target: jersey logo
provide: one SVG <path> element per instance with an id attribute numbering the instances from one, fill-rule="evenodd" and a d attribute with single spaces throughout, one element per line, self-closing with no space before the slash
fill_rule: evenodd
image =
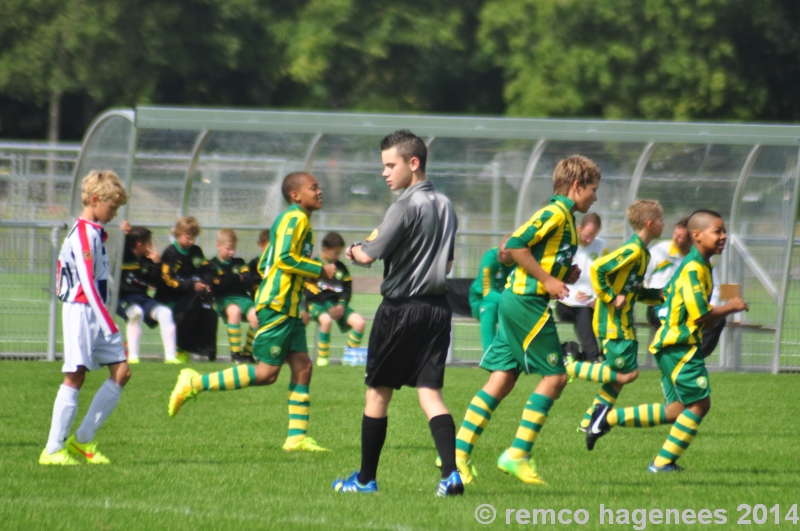
<path id="1" fill-rule="evenodd" d="M 538 219 L 533 222 L 533 225 L 536 229 L 540 229 L 541 228 L 543 224 L 541 220 Z"/>
<path id="2" fill-rule="evenodd" d="M 195 268 L 200 268 L 202 261 L 200 257 L 193 257 L 192 259 L 192 263 Z"/>
<path id="3" fill-rule="evenodd" d="M 614 365 L 619 369 L 623 369 L 625 362 L 624 358 L 620 356 L 621 357 L 617 357 L 614 361 Z"/>
<path id="4" fill-rule="evenodd" d="M 547 361 L 550 366 L 555 367 L 558 361 L 558 355 L 554 353 L 552 353 L 547 356 Z"/>
<path id="5" fill-rule="evenodd" d="M 708 383 L 706 378 L 701 376 L 696 379 L 696 385 L 702 389 L 706 389 L 708 387 Z"/>
<path id="6" fill-rule="evenodd" d="M 343 274 L 342 272 L 337 270 L 335 274 L 335 279 L 340 280 L 343 278 Z"/>
<path id="7" fill-rule="evenodd" d="M 374 229 L 372 232 L 366 239 L 367 242 L 370 242 L 374 240 L 378 237 L 379 233 L 379 231 L 378 229 Z"/>
<path id="8" fill-rule="evenodd" d="M 596 260 L 598 257 L 598 253 L 594 252 L 593 252 L 589 254 L 591 260 Z"/>
<path id="9" fill-rule="evenodd" d="M 277 358 L 280 355 L 281 351 L 281 347 L 277 346 L 273 346 L 270 350 L 270 353 L 273 358 Z"/>
<path id="10" fill-rule="evenodd" d="M 85 261 L 90 261 L 92 260 L 92 256 L 90 251 L 88 250 L 84 250 L 82 254 Z"/>
<path id="11" fill-rule="evenodd" d="M 239 274 L 240 272 L 239 268 L 238 267 L 234 267 L 233 269 L 232 267 L 232 273 L 235 274 Z"/>

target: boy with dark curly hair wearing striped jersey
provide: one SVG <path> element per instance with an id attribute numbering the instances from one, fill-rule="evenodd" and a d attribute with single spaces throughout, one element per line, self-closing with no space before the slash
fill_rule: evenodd
<path id="1" fill-rule="evenodd" d="M 713 307 L 709 303 L 713 287 L 710 263 L 711 256 L 721 253 L 726 242 L 726 229 L 721 216 L 712 210 L 698 210 L 690 216 L 688 226 L 693 245 L 664 290 L 666 314 L 650 348 L 662 375 L 662 386 L 666 404 L 645 404 L 630 408 L 613 408 L 606 404 L 596 404 L 587 435 L 587 445 L 608 432 L 613 426 L 648 427 L 663 424 L 673 424 L 666 442 L 647 470 L 652 473 L 673 472 L 683 470 L 676 463 L 694 439 L 702 419 L 708 414 L 711 405 L 708 375 L 701 349 L 703 330 L 712 327 L 720 320 L 733 313 L 749 310 L 740 297 L 731 298 L 725 305 Z M 651 420 L 647 424 L 640 421 L 645 417 Z"/>
<path id="2" fill-rule="evenodd" d="M 332 278 L 336 269 L 335 263 L 325 265 L 311 258 L 314 244 L 309 215 L 322 207 L 322 193 L 315 178 L 306 172 L 294 172 L 283 179 L 282 192 L 290 207 L 276 218 L 271 229 L 266 274 L 255 297 L 259 326 L 253 344 L 253 355 L 258 361 L 257 366 L 241 365 L 214 373 L 201 375 L 190 369 L 182 370 L 169 401 L 168 414 L 175 417 L 184 402 L 202 392 L 241 389 L 254 385 L 269 385 L 275 382 L 284 363 L 289 365 L 291 372 L 288 401 L 289 417 L 288 436 L 283 446 L 285 451 L 325 451 L 307 433 L 310 404 L 309 387 L 313 365 L 308 355 L 304 323 L 300 315 L 300 296 L 305 278 Z"/>
<path id="3" fill-rule="evenodd" d="M 615 405 L 623 385 L 634 381 L 638 376 L 638 343 L 634 326 L 634 305 L 637 300 L 658 304 L 662 302 L 661 290 L 643 288 L 643 281 L 650 257 L 647 247 L 653 240 L 660 237 L 664 226 L 662 209 L 657 201 L 640 199 L 633 202 L 627 210 L 626 216 L 635 232 L 629 240 L 616 250 L 595 260 L 590 267 L 590 276 L 593 288 L 598 297 L 593 317 L 594 334 L 600 339 L 605 359 L 603 363 L 574 362 L 567 364 L 567 372 L 570 376 L 603 384 L 591 406 L 580 423 L 579 431 L 587 431 L 595 403 Z"/>
<path id="4" fill-rule="evenodd" d="M 542 379 L 527 401 L 519 428 L 512 444 L 498 459 L 498 468 L 528 484 L 545 484 L 536 471 L 530 452 L 551 408 L 567 383 L 561 345 L 549 306 L 551 298 L 560 300 L 570 293 L 566 285 L 579 279 L 580 270 L 571 263 L 577 249 L 578 236 L 575 226 L 574 211 L 586 213 L 595 201 L 601 175 L 595 163 L 580 155 L 559 161 L 553 173 L 554 193 L 550 205 L 539 210 L 508 239 L 506 247 L 517 265 L 511 274 L 500 299 L 500 315 L 498 331 L 494 341 L 481 360 L 481 367 L 491 372 L 490 379 L 472 400 L 458 434 L 456 444 L 456 464 L 464 483 L 470 483 L 476 472 L 470 461 L 471 452 L 500 402 L 512 391 L 520 374 L 541 373 Z"/>

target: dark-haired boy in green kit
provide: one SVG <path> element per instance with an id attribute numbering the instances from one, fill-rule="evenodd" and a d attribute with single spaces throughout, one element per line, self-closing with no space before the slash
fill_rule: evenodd
<path id="1" fill-rule="evenodd" d="M 269 250 L 267 254 L 267 272 L 256 295 L 256 310 L 260 324 L 253 345 L 253 355 L 259 362 L 256 366 L 241 365 L 214 373 L 202 375 L 190 369 L 182 370 L 170 399 L 168 411 L 170 416 L 175 416 L 184 402 L 202 392 L 242 389 L 254 385 L 270 385 L 277 381 L 282 365 L 288 364 L 291 371 L 288 402 L 289 416 L 289 432 L 283 450 L 324 451 L 307 433 L 310 404 L 309 385 L 313 366 L 308 356 L 304 324 L 300 315 L 300 295 L 305 277 L 317 278 L 321 276 L 331 278 L 335 272 L 335 264 L 325 265 L 311 258 L 314 242 L 309 216 L 322 207 L 322 193 L 315 178 L 306 172 L 296 172 L 288 175 L 283 179 L 282 192 L 290 207 L 278 216 L 272 226 Z"/>

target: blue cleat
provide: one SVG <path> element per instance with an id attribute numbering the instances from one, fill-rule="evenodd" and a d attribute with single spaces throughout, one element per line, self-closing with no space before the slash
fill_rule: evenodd
<path id="1" fill-rule="evenodd" d="M 681 467 L 674 462 L 670 462 L 660 467 L 656 466 L 652 461 L 648 468 L 648 472 L 652 473 L 675 472 L 679 472 L 685 470 Z"/>
<path id="2" fill-rule="evenodd" d="M 360 483 L 358 480 L 359 471 L 355 471 L 347 479 L 338 478 L 333 482 L 332 487 L 335 491 L 340 492 L 374 493 L 378 491 L 377 483 L 374 479 L 370 481 L 365 485 Z"/>
<path id="3" fill-rule="evenodd" d="M 453 471 L 448 478 L 444 479 L 439 482 L 436 494 L 438 497 L 442 497 L 459 495 L 463 495 L 464 491 L 464 486 L 458 471 Z"/>

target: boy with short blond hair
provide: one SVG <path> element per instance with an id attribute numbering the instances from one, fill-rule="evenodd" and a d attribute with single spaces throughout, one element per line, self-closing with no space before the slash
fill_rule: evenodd
<path id="1" fill-rule="evenodd" d="M 661 382 L 666 404 L 645 404 L 630 408 L 615 408 L 601 403 L 595 406 L 587 436 L 588 444 L 590 433 L 595 440 L 604 435 L 614 426 L 647 427 L 663 424 L 673 424 L 666 441 L 648 469 L 651 473 L 674 472 L 683 470 L 676 462 L 683 454 L 696 436 L 700 423 L 710 410 L 710 385 L 701 347 L 703 331 L 728 315 L 749 309 L 740 297 L 731 298 L 723 306 L 711 306 L 709 302 L 713 287 L 710 260 L 713 255 L 722 253 L 726 242 L 726 230 L 721 215 L 711 210 L 699 210 L 690 215 L 688 229 L 693 245 L 664 290 L 666 314 L 650 348 L 662 375 Z M 646 424 L 640 421 L 645 411 L 652 420 Z"/>
<path id="2" fill-rule="evenodd" d="M 640 199 L 631 204 L 626 213 L 627 219 L 635 231 L 632 237 L 618 249 L 594 261 L 590 268 L 591 283 L 598 298 L 593 319 L 594 334 L 600 339 L 605 359 L 603 363 L 573 362 L 567 365 L 567 374 L 586 380 L 603 383 L 593 403 L 580 423 L 579 430 L 587 431 L 595 403 L 614 405 L 624 384 L 634 381 L 638 376 L 638 345 L 634 323 L 634 305 L 637 300 L 660 303 L 662 299 L 660 290 L 644 289 L 643 281 L 650 257 L 647 247 L 653 240 L 659 238 L 663 230 L 663 211 L 657 201 Z M 587 443 L 594 440 L 587 434 Z"/>
<path id="3" fill-rule="evenodd" d="M 348 332 L 347 347 L 356 348 L 360 346 L 365 325 L 364 319 L 349 306 L 352 290 L 352 278 L 348 269 L 339 259 L 344 248 L 344 241 L 341 235 L 335 232 L 330 232 L 322 239 L 322 250 L 318 259 L 324 264 L 335 264 L 336 270 L 333 279 L 306 279 L 304 294 L 310 317 L 319 322 L 319 331 L 317 357 L 317 366 L 325 366 L 329 364 L 330 334 L 332 324 L 336 322 L 341 332 Z"/>
<path id="4" fill-rule="evenodd" d="M 326 451 L 307 435 L 310 406 L 309 387 L 313 365 L 308 356 L 304 322 L 300 317 L 299 301 L 304 277 L 316 278 L 320 277 L 331 278 L 335 272 L 335 264 L 324 264 L 311 258 L 314 241 L 309 215 L 322 207 L 322 193 L 315 178 L 306 172 L 295 172 L 284 177 L 282 192 L 290 207 L 278 216 L 272 226 L 270 243 L 266 257 L 267 273 L 256 295 L 256 308 L 259 324 L 253 346 L 253 354 L 258 360 L 257 366 L 242 365 L 214 373 L 202 375 L 191 369 L 182 369 L 169 400 L 168 410 L 169 416 L 175 416 L 186 400 L 202 392 L 244 389 L 252 385 L 261 386 L 274 384 L 284 363 L 289 365 L 291 372 L 288 401 L 289 425 L 288 436 L 282 448 L 286 451 Z"/>
<path id="5" fill-rule="evenodd" d="M 512 444 L 498 459 L 498 468 L 528 484 L 543 484 L 530 457 L 531 450 L 552 406 L 567 383 L 562 351 L 554 320 L 549 307 L 550 298 L 562 299 L 570 293 L 566 284 L 576 281 L 581 272 L 571 264 L 577 248 L 574 211 L 586 213 L 594 202 L 601 177 L 600 170 L 589 158 L 573 156 L 558 162 L 554 172 L 554 194 L 549 205 L 540 210 L 513 233 L 506 246 L 517 264 L 501 296 L 499 329 L 491 348 L 484 354 L 480 366 L 491 372 L 490 379 L 472 400 L 457 437 L 456 464 L 465 484 L 472 481 L 475 471 L 470 461 L 471 452 L 498 405 L 513 389 L 520 374 L 540 373 L 543 378 L 527 401 L 519 428 Z"/>
<path id="6" fill-rule="evenodd" d="M 193 352 L 207 357 L 212 361 L 216 359 L 217 315 L 212 309 L 207 277 L 213 274 L 201 248 L 194 243 L 201 230 L 198 220 L 191 216 L 184 216 L 178 219 L 172 233 L 174 237 L 173 243 L 164 250 L 161 256 L 161 266 L 162 282 L 155 294 L 155 299 L 172 309 L 177 328 L 177 359 L 184 364 L 190 361 L 189 353 Z"/>
<path id="7" fill-rule="evenodd" d="M 252 345 L 258 325 L 255 305 L 249 291 L 251 286 L 250 269 L 243 259 L 234 256 L 238 240 L 234 230 L 224 227 L 218 232 L 216 240 L 217 255 L 209 261 L 209 266 L 214 272 L 211 283 L 211 288 L 215 298 L 214 308 L 225 323 L 229 340 L 232 361 L 237 364 L 244 363 L 255 363 L 252 353 Z M 241 322 L 244 315 L 250 326 L 243 350 L 241 342 Z"/>
<path id="8" fill-rule="evenodd" d="M 84 209 L 81 216 L 69 232 L 59 253 L 57 286 L 59 299 L 63 302 L 62 314 L 64 341 L 64 361 L 62 369 L 65 377 L 55 400 L 50 432 L 46 446 L 38 459 L 41 465 L 76 465 L 83 461 L 93 464 L 108 464 L 110 460 L 97 450 L 95 435 L 118 404 L 122 390 L 131 377 L 119 331 L 105 305 L 108 299 L 109 262 L 104 243 L 106 235 L 103 228 L 117 213 L 117 209 L 128 201 L 128 194 L 114 171 L 91 171 L 83 180 L 81 196 Z M 108 365 L 110 377 L 98 390 L 82 423 L 74 435 L 69 435 L 78 407 L 78 394 L 85 380 L 86 372 L 97 369 Z"/>

